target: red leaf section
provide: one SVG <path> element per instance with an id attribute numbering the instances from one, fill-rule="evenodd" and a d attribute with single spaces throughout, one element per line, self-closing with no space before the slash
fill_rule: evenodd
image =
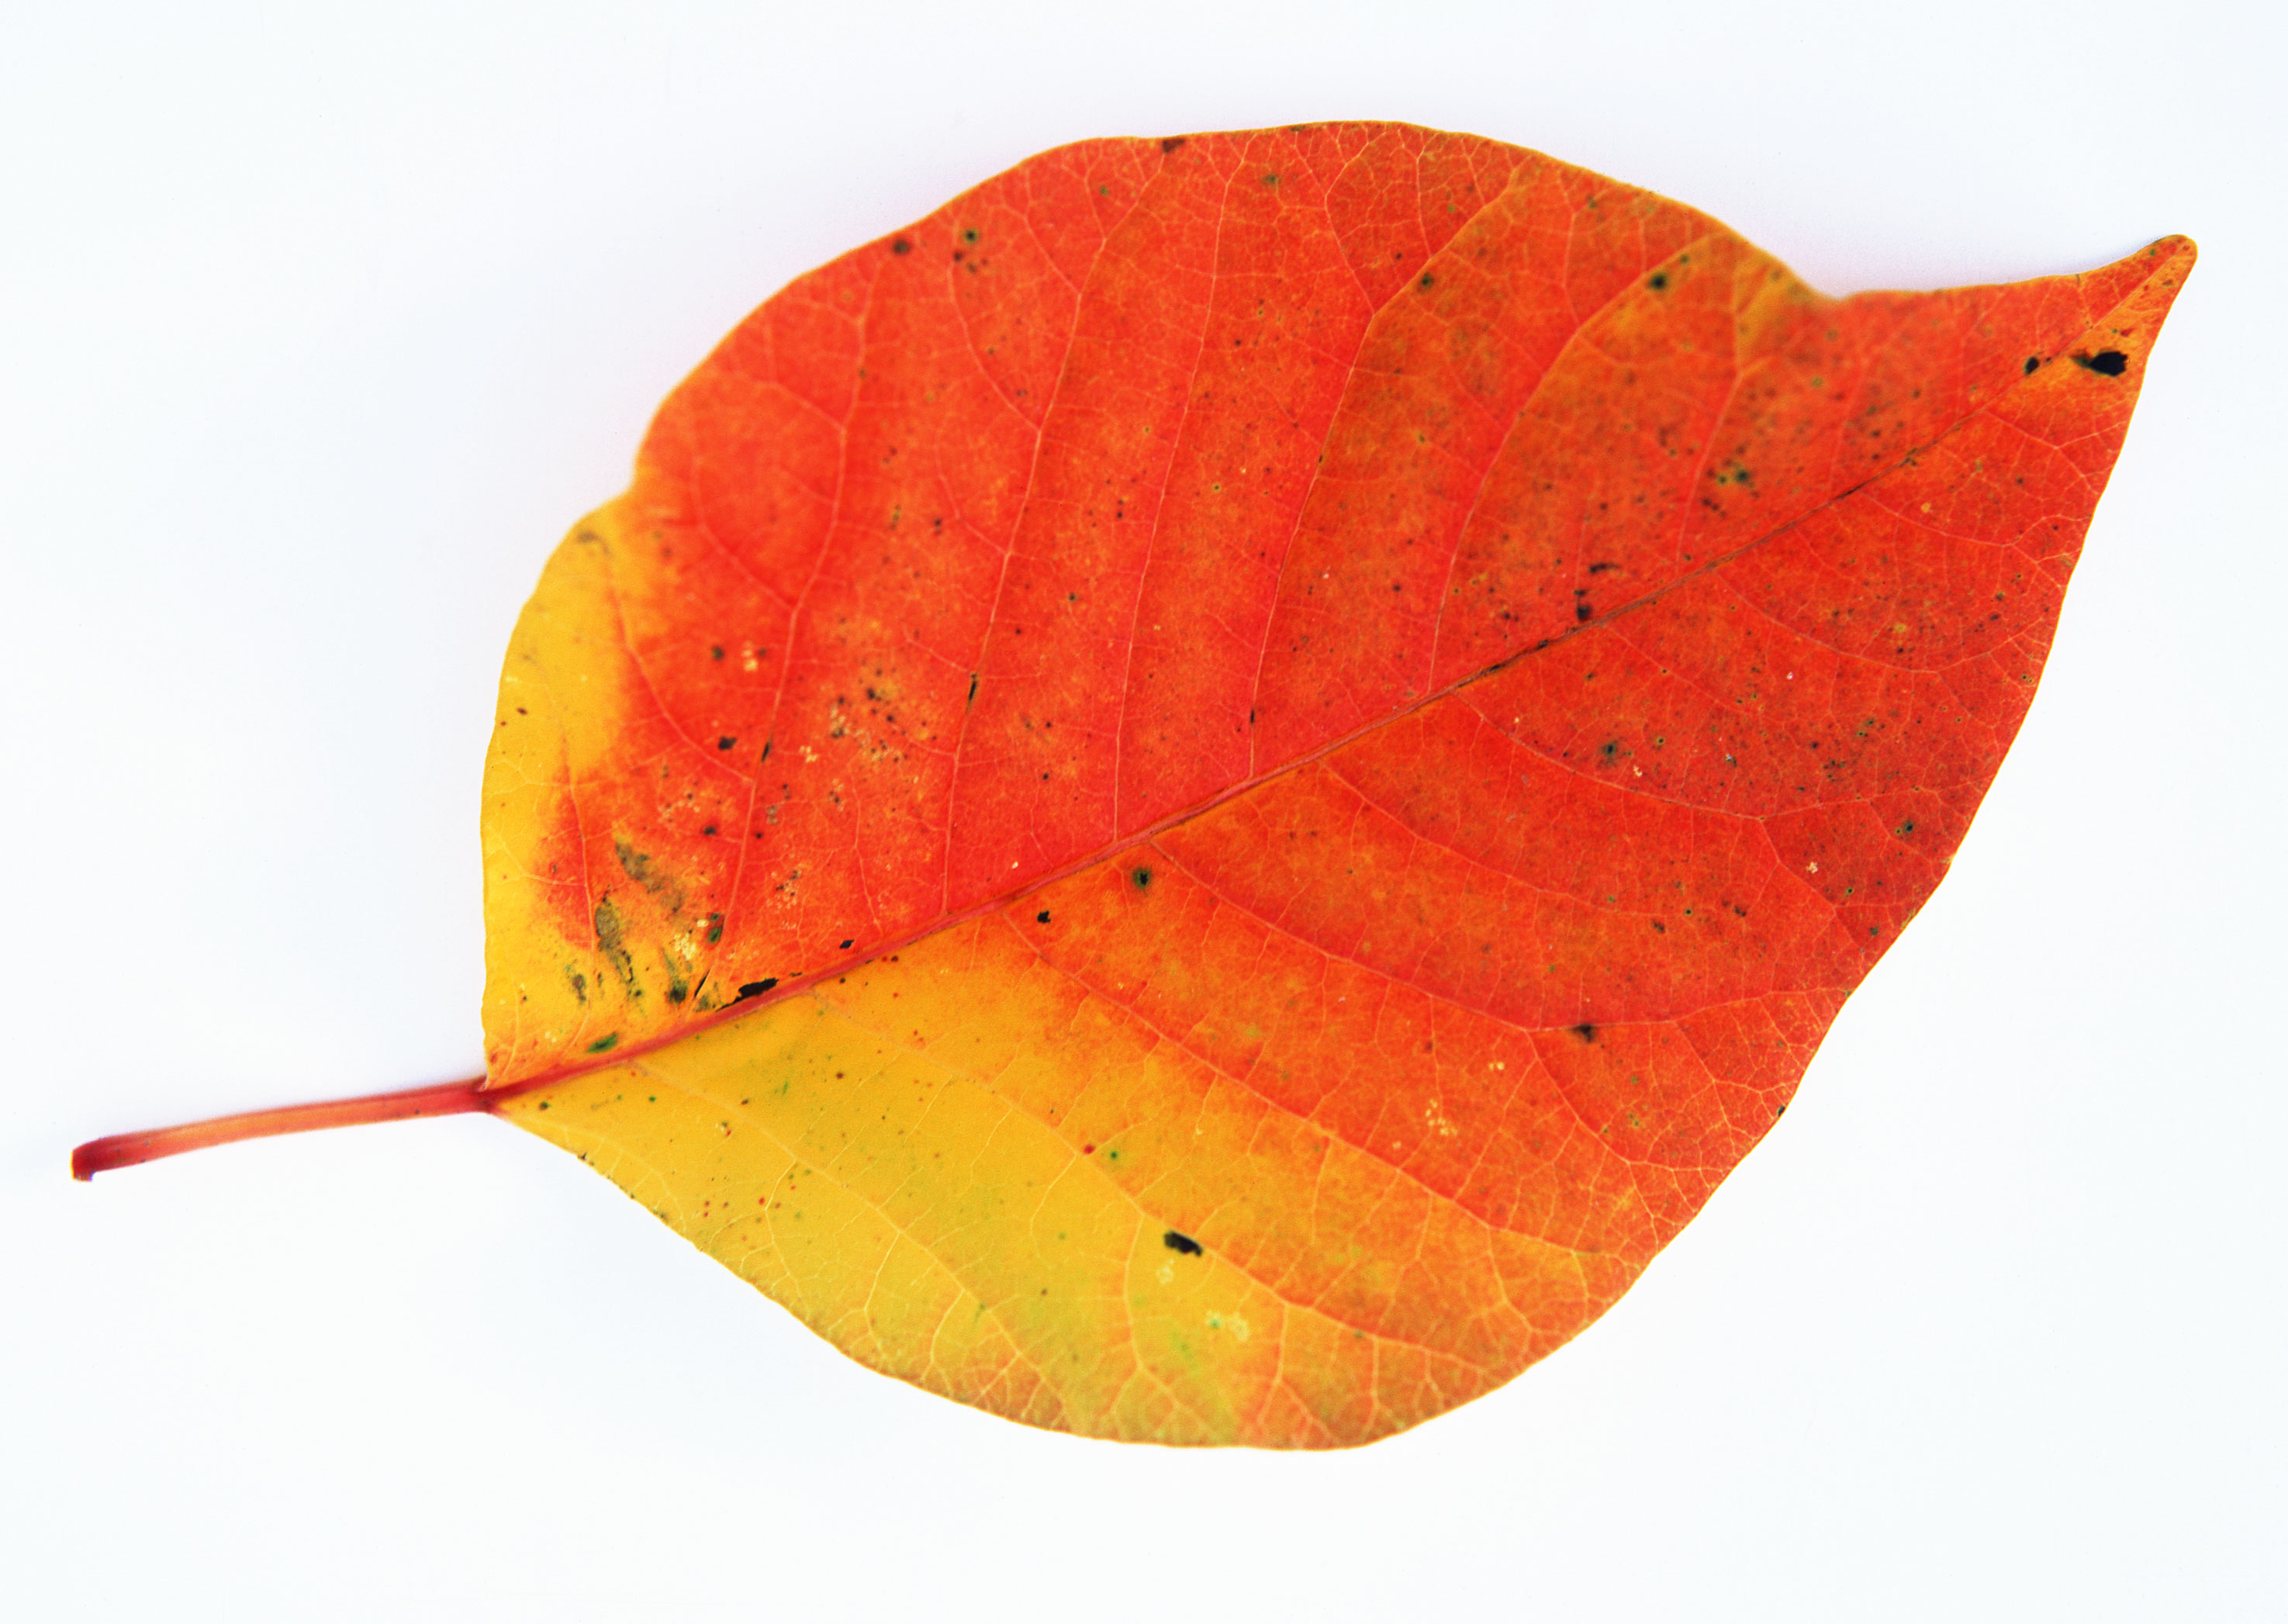
<path id="1" fill-rule="evenodd" d="M 1935 884 L 2030 701 L 2086 521 L 2121 441 L 2149 344 L 2193 255 L 2174 239 L 2091 274 L 1933 294 L 1823 298 L 1706 216 L 1534 153 L 1400 125 L 1334 125 L 1059 148 L 797 281 L 747 319 L 663 408 L 611 528 L 567 543 L 618 630 L 584 646 L 600 722 L 568 727 L 550 839 L 494 877 L 493 931 L 523 909 L 566 943 L 565 988 L 493 977 L 487 1024 L 497 1089 L 673 1038 L 765 981 L 780 993 L 996 907 L 1041 956 L 1224 1072 L 1506 1226 L 1551 1156 L 1584 1161 L 1563 1187 L 1654 1186 L 1643 1243 L 1657 1244 L 1770 1123 L 1835 1010 Z M 1158 926 L 1094 938 L 1037 921 L 1072 886 L 1103 891 L 1071 920 L 1154 910 Z M 663 980 L 647 955 L 678 931 L 696 975 Z"/>

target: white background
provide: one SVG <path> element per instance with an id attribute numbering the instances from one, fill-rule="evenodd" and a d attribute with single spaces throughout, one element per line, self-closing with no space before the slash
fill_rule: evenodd
<path id="1" fill-rule="evenodd" d="M 0 1611 L 27 1619 L 2117 1619 L 2281 1617 L 2284 1579 L 2283 953 L 2284 172 L 2277 8 L 1998 1 L 1880 6 L 1056 4 L 33 6 L 12 0 L 0 32 Z M 570 1159 L 482 1117 L 274 1140 L 68 1184 L 75 1141 L 218 1112 L 466 1075 L 481 1066 L 477 791 L 500 652 L 544 555 L 572 519 L 619 488 L 651 408 L 737 317 L 792 275 L 1052 144 L 1343 116 L 1407 119 L 1530 145 L 1711 210 L 1832 293 L 2081 270 L 2181 229 L 2205 252 L 2161 343 L 2032 717 L 1944 888 L 1844 1013 L 1784 1122 L 1609 1318 L 1506 1390 L 1398 1439 L 1333 1457 L 1169 1453 L 1044 1436 L 929 1398 L 850 1365 Z"/>

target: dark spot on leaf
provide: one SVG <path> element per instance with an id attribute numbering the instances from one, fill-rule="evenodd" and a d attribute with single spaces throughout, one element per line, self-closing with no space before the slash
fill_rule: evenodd
<path id="1" fill-rule="evenodd" d="M 711 646 L 711 654 L 712 659 L 719 661 L 725 658 L 725 650 L 720 645 Z"/>
<path id="2" fill-rule="evenodd" d="M 1418 282 L 1418 289 L 1426 289 L 1434 285 L 1434 277 L 1432 273 L 1426 272 L 1419 279 Z"/>
<path id="3" fill-rule="evenodd" d="M 728 750 L 734 748 L 736 743 L 735 736 L 719 736 L 718 746 L 719 750 Z"/>
<path id="4" fill-rule="evenodd" d="M 1152 881 L 1154 875 L 1149 868 L 1140 867 L 1132 871 L 1132 880 L 1140 890 L 1148 889 Z"/>
<path id="5" fill-rule="evenodd" d="M 604 1036 L 587 1046 L 587 1052 L 593 1054 L 607 1052 L 616 1045 L 620 1034 L 616 1032 Z"/>
<path id="6" fill-rule="evenodd" d="M 1653 291 L 1663 291 L 1668 287 L 1669 279 L 1665 272 L 1654 273 L 1648 279 L 1648 285 Z"/>
<path id="7" fill-rule="evenodd" d="M 1590 603 L 1585 599 L 1576 603 L 1575 609 L 1577 622 L 1585 622 L 1593 618 L 1593 611 Z"/>
<path id="8" fill-rule="evenodd" d="M 970 682 L 966 703 L 973 704 L 977 692 L 979 678 L 977 674 L 973 673 Z"/>
<path id="9" fill-rule="evenodd" d="M 2039 356 L 2029 356 L 2024 363 L 2023 373 L 2030 376 L 2038 369 L 2041 363 Z"/>
<path id="10" fill-rule="evenodd" d="M 1049 910 L 1042 910 L 1037 914 L 1037 923 L 1045 924 L 1051 923 L 1051 914 Z"/>
<path id="11" fill-rule="evenodd" d="M 909 239 L 902 236 L 894 241 L 892 247 L 894 254 L 902 256 L 911 252 L 912 244 Z"/>
<path id="12" fill-rule="evenodd" d="M 599 950 L 603 953 L 624 985 L 632 992 L 636 990 L 632 959 L 624 944 L 626 924 L 608 893 L 598 899 L 592 916 Z"/>
<path id="13" fill-rule="evenodd" d="M 742 984 L 737 996 L 742 1000 L 769 991 L 778 984 L 776 978 L 767 978 L 759 981 Z"/>
<path id="14" fill-rule="evenodd" d="M 1168 1248 L 1188 1256 L 1200 1256 L 1204 1249 L 1199 1242 L 1189 1237 L 1172 1229 L 1164 1233 L 1164 1243 Z"/>
<path id="15" fill-rule="evenodd" d="M 1186 138 L 1177 137 L 1163 138 L 1159 144 L 1160 149 L 1164 154 L 1172 153 L 1186 144 Z"/>
<path id="16" fill-rule="evenodd" d="M 2077 364 L 2089 370 L 2110 376 L 2118 376 L 2125 371 L 2128 359 L 2125 353 L 2116 350 L 2105 350 L 2093 356 L 2085 356 L 2077 354 L 2073 357 Z"/>
<path id="17" fill-rule="evenodd" d="M 847 950 L 854 947 L 854 939 L 842 940 L 838 947 L 843 950 Z"/>
<path id="18" fill-rule="evenodd" d="M 1596 1028 L 1593 1024 L 1585 1022 L 1569 1028 L 1572 1032 L 1585 1042 L 1593 1042 L 1595 1037 Z"/>

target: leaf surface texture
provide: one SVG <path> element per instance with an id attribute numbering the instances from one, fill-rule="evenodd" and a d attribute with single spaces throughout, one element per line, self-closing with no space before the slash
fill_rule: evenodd
<path id="1" fill-rule="evenodd" d="M 1405 126 L 1353 124 L 1061 147 L 794 282 L 749 317 L 663 405 L 627 493 L 577 526 L 552 558 L 509 650 L 485 787 L 489 1071 L 501 1113 L 574 1151 L 856 1359 L 949 1396 L 1040 1426 L 1164 1443 L 1348 1446 L 1414 1424 L 1507 1381 L 1609 1307 L 1777 1118 L 1837 1010 L 1936 885 L 2032 700 L 2070 571 L 2192 245 L 2173 238 L 2082 277 L 1831 301 L 1703 214 L 1526 150 Z"/>

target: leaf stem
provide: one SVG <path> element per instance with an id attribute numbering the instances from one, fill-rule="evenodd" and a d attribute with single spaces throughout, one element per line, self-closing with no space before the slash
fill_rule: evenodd
<path id="1" fill-rule="evenodd" d="M 490 1110 L 493 1102 L 481 1078 L 304 1105 L 221 1116 L 181 1125 L 98 1138 L 75 1148 L 70 1163 L 74 1178 L 85 1181 L 99 1173 L 213 1145 L 266 1137 L 326 1129 Z"/>

